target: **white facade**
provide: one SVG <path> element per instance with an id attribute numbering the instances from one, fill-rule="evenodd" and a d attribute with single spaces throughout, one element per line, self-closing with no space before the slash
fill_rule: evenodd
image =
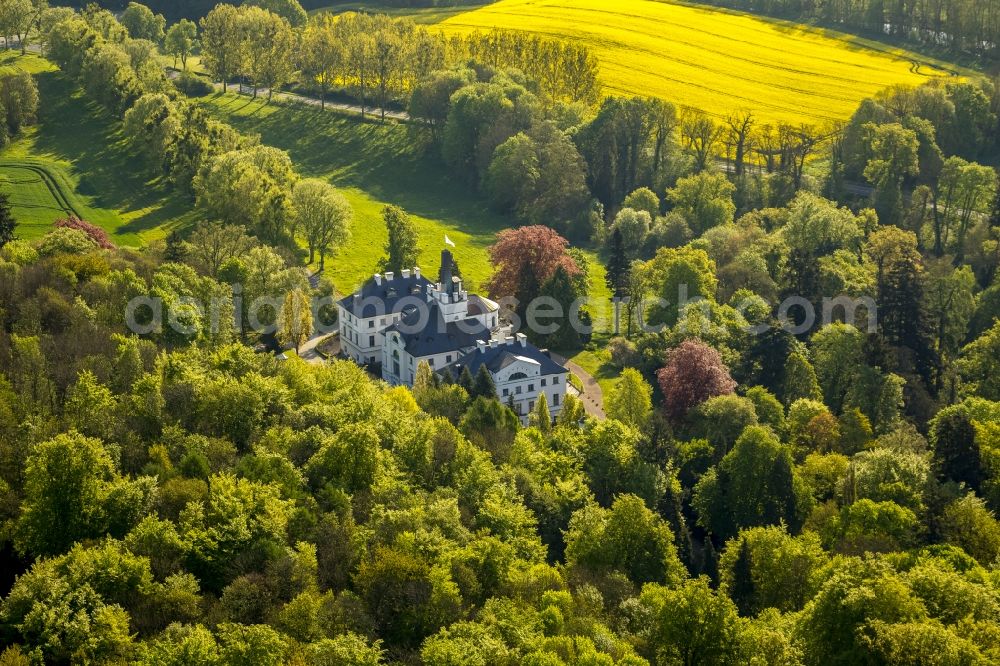
<path id="1" fill-rule="evenodd" d="M 526 425 L 529 417 L 535 408 L 540 396 L 544 393 L 552 418 L 557 417 L 565 401 L 568 374 L 564 369 L 560 372 L 542 372 L 542 363 L 532 358 L 518 354 L 518 349 L 526 346 L 526 337 L 522 334 L 518 334 L 517 338 L 508 338 L 502 342 L 493 341 L 479 345 L 476 353 L 485 354 L 489 350 L 502 346 L 514 356 L 511 360 L 500 368 L 490 370 L 496 386 L 498 399 L 505 405 L 510 405 Z"/>
<path id="2" fill-rule="evenodd" d="M 484 361 L 494 380 L 498 399 L 505 404 L 510 404 L 525 424 L 543 392 L 553 418 L 559 413 L 565 400 L 567 372 L 529 343 L 523 333 L 511 338 L 501 325 L 499 304 L 464 290 L 461 278 L 453 277 L 451 253 L 446 250 L 442 254 L 442 269 L 436 284 L 423 278 L 418 267 L 399 273 L 377 274 L 356 293 L 338 303 L 341 345 L 343 354 L 360 364 L 372 366 L 381 364 L 382 378 L 390 384 L 412 386 L 420 362 L 427 362 L 433 371 L 439 372 L 461 361 L 477 368 Z M 452 375 L 457 378 L 461 368 L 453 368 Z"/>

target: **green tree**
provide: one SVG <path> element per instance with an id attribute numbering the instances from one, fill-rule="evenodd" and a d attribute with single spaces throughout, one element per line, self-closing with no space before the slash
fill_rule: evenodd
<path id="1" fill-rule="evenodd" d="M 978 442 L 971 416 L 966 406 L 962 404 L 947 407 L 939 412 L 930 424 L 930 438 L 938 471 L 941 476 L 959 483 L 965 483 L 968 487 L 978 491 L 983 478 L 982 464 Z"/>
<path id="2" fill-rule="evenodd" d="M 163 40 L 166 21 L 162 15 L 156 14 L 148 7 L 142 4 L 130 1 L 118 19 L 128 32 L 131 39 L 144 39 L 158 44 Z"/>
<path id="3" fill-rule="evenodd" d="M 941 530 L 945 541 L 958 546 L 985 566 L 991 566 L 1000 556 L 1000 524 L 982 500 L 970 492 L 946 506 L 941 521 Z"/>
<path id="4" fill-rule="evenodd" d="M 646 187 L 642 187 L 633 191 L 627 196 L 622 204 L 623 208 L 630 208 L 637 211 L 646 211 L 652 220 L 660 215 L 660 200 L 656 193 Z"/>
<path id="5" fill-rule="evenodd" d="M 606 272 L 606 283 L 611 292 L 613 301 L 617 302 L 626 295 L 628 275 L 631 267 L 625 251 L 624 240 L 620 229 L 614 229 L 610 238 L 608 259 L 605 266 Z M 616 317 L 616 336 L 619 332 L 617 327 L 619 323 Z"/>
<path id="6" fill-rule="evenodd" d="M 19 39 L 22 55 L 26 53 L 28 44 L 28 36 L 33 27 L 37 11 L 32 0 L 3 0 L 0 4 L 0 31 L 5 37 L 5 41 L 9 48 L 11 35 L 16 35 Z"/>
<path id="7" fill-rule="evenodd" d="M 497 400 L 495 392 L 490 398 L 476 397 L 460 421 L 460 429 L 470 442 L 489 452 L 498 460 L 505 459 L 517 433 L 520 429 L 520 421 L 515 413 Z"/>
<path id="8" fill-rule="evenodd" d="M 391 645 L 414 650 L 425 638 L 458 618 L 461 611 L 461 597 L 457 587 L 444 568 L 433 568 L 418 555 L 378 546 L 361 564 L 355 576 L 355 584 L 382 636 Z"/>
<path id="9" fill-rule="evenodd" d="M 677 120 L 675 107 L 668 102 L 653 98 L 632 97 L 628 98 L 610 96 L 603 101 L 595 117 L 577 132 L 575 139 L 588 168 L 588 182 L 593 193 L 606 207 L 616 208 L 627 195 L 640 187 L 660 184 L 669 172 L 672 158 L 678 153 L 675 143 Z"/>
<path id="10" fill-rule="evenodd" d="M 147 508 L 145 499 L 127 510 L 125 515 L 115 515 L 110 511 L 127 508 L 115 506 L 115 501 L 127 487 L 120 482 L 110 455 L 101 442 L 74 432 L 62 435 L 38 445 L 29 457 L 25 471 L 25 497 L 18 525 L 18 542 L 22 552 L 40 555 L 50 555 L 64 552 L 75 542 L 104 535 L 109 528 L 109 523 Z"/>
<path id="11" fill-rule="evenodd" d="M 759 426 L 751 426 L 746 429 L 733 448 L 716 467 L 709 471 L 695 486 L 692 504 L 698 513 L 700 523 L 720 539 L 731 539 L 742 528 L 777 524 L 783 522 L 794 532 L 803 524 L 809 504 L 808 490 L 794 470 L 790 452 L 769 429 Z"/>
<path id="12" fill-rule="evenodd" d="M 223 623 L 218 628 L 221 655 L 223 663 L 239 666 L 278 666 L 286 662 L 285 656 L 288 650 L 288 639 L 271 627 L 263 624 L 249 625 L 230 623 Z"/>
<path id="13" fill-rule="evenodd" d="M 9 243 L 17 239 L 15 232 L 17 225 L 17 221 L 14 217 L 8 194 L 5 192 L 0 192 L 0 250 Z"/>
<path id="14" fill-rule="evenodd" d="M 620 234 L 626 255 L 631 259 L 639 258 L 639 255 L 645 244 L 652 225 L 652 219 L 646 211 L 637 211 L 630 208 L 622 208 L 616 216 L 611 226 L 612 234 Z"/>
<path id="15" fill-rule="evenodd" d="M 576 512 L 570 522 L 566 537 L 566 557 L 569 564 L 598 574 L 623 573 L 636 585 L 653 582 L 677 585 L 684 577 L 683 566 L 678 558 L 669 526 L 645 506 L 641 499 L 633 495 L 620 495 L 608 510 L 591 505 Z"/>
<path id="16" fill-rule="evenodd" d="M 699 236 L 709 229 L 732 222 L 735 214 L 735 205 L 731 199 L 736 187 L 723 174 L 708 172 L 703 172 L 695 175 L 679 179 L 674 187 L 667 191 L 667 199 L 673 204 L 673 209 L 682 215 L 695 235 Z"/>
<path id="17" fill-rule="evenodd" d="M 1000 321 L 998 321 L 981 336 L 963 348 L 957 367 L 965 382 L 968 395 L 984 398 L 989 400 L 1000 401 Z"/>
<path id="18" fill-rule="evenodd" d="M 547 404 L 547 399 L 544 393 L 540 393 L 536 402 L 535 408 L 529 418 L 531 425 L 537 428 L 544 433 L 550 432 L 552 425 L 552 417 Z"/>
<path id="19" fill-rule="evenodd" d="M 35 124 L 39 103 L 39 93 L 37 84 L 33 76 L 25 72 L 5 76 L 0 82 L 0 97 L 10 137 L 16 136 L 24 127 Z"/>
<path id="20" fill-rule="evenodd" d="M 202 36 L 201 40 L 203 64 L 213 77 L 223 84 L 224 91 L 228 90 L 228 83 L 241 68 L 240 33 L 240 24 L 239 11 L 230 4 L 218 4 L 200 21 Z"/>
<path id="21" fill-rule="evenodd" d="M 279 242 L 287 233 L 291 210 L 289 199 L 290 191 L 297 179 L 291 160 L 286 152 L 270 147 L 256 146 L 248 149 L 230 151 L 212 158 L 203 166 L 193 183 L 198 203 L 212 216 L 229 224 L 249 226 L 261 237 L 273 243 Z"/>
<path id="22" fill-rule="evenodd" d="M 861 627 L 877 622 L 892 624 L 922 619 L 927 614 L 924 605 L 884 560 L 873 558 L 845 558 L 835 569 L 816 595 L 806 606 L 798 623 L 797 632 L 812 664 L 843 664 L 884 663 L 870 655 L 868 642 Z"/>
<path id="23" fill-rule="evenodd" d="M 720 561 L 720 572 L 722 584 L 736 601 L 739 595 L 744 603 L 737 602 L 743 615 L 756 615 L 768 608 L 775 608 L 782 612 L 793 612 L 801 609 L 814 597 L 823 581 L 825 567 L 829 558 L 823 549 L 817 535 L 807 531 L 798 536 L 790 536 L 782 526 L 748 528 L 728 543 Z M 743 584 L 742 589 L 749 594 L 736 595 L 737 583 Z"/>
<path id="24" fill-rule="evenodd" d="M 419 250 L 416 230 L 411 220 L 404 210 L 397 206 L 386 205 L 382 211 L 382 216 L 388 230 L 388 238 L 385 248 L 386 256 L 382 262 L 383 270 L 397 272 L 416 265 L 418 260 Z"/>
<path id="25" fill-rule="evenodd" d="M 806 357 L 796 351 L 788 356 L 784 370 L 784 382 L 782 396 L 787 407 L 799 399 L 821 400 L 822 396 L 815 371 Z"/>
<path id="26" fill-rule="evenodd" d="M 176 62 L 179 58 L 183 68 L 186 72 L 188 58 L 197 46 L 197 25 L 189 20 L 184 19 L 171 26 L 166 35 L 164 44 L 166 52 L 174 57 L 174 67 L 176 67 Z"/>
<path id="27" fill-rule="evenodd" d="M 381 641 L 370 642 L 358 634 L 350 632 L 329 639 L 323 639 L 310 644 L 306 650 L 308 663 L 317 666 L 338 666 L 342 664 L 350 664 L 354 666 L 380 666 L 384 663 L 383 658 L 384 651 L 381 647 Z"/>
<path id="28" fill-rule="evenodd" d="M 656 663 L 693 665 L 698 664 L 726 664 L 739 662 L 741 630 L 737 608 L 725 594 L 712 590 L 706 577 L 684 581 L 682 585 L 670 589 L 657 586 L 646 586 L 640 598 L 640 605 L 649 611 L 651 619 L 649 633 L 650 650 L 656 655 Z"/>
<path id="29" fill-rule="evenodd" d="M 332 13 L 323 12 L 312 17 L 302 33 L 298 56 L 300 70 L 307 83 L 318 85 L 320 92 L 321 109 L 325 109 L 327 93 L 337 76 L 343 71 L 346 58 L 345 45 L 337 39 L 335 18 Z"/>
<path id="30" fill-rule="evenodd" d="M 303 179 L 295 184 L 291 193 L 291 202 L 295 230 L 303 232 L 309 247 L 309 263 L 313 263 L 316 250 L 320 252 L 320 271 L 325 268 L 325 256 L 332 249 L 342 245 L 348 239 L 350 231 L 349 227 L 353 214 L 352 208 L 346 198 L 332 186 L 325 182 L 317 179 Z"/>
<path id="31" fill-rule="evenodd" d="M 449 115 L 451 104 L 451 97 L 460 89 L 472 83 L 475 74 L 469 69 L 436 70 L 414 85 L 409 101 L 408 110 L 411 117 L 430 130 L 431 140 L 438 142 Z"/>
<path id="32" fill-rule="evenodd" d="M 274 92 L 290 79 L 294 71 L 294 58 L 296 35 L 287 19 L 265 9 L 249 4 L 240 7 L 238 18 L 238 27 L 239 47 L 243 56 L 240 61 L 241 72 L 253 85 L 255 99 L 261 87 L 267 88 L 268 100 L 272 98 Z"/>
<path id="33" fill-rule="evenodd" d="M 244 0 L 243 5 L 255 5 L 271 12 L 285 19 L 294 27 L 300 27 L 306 24 L 308 16 L 306 12 L 298 0 Z"/>
<path id="34" fill-rule="evenodd" d="M 646 382 L 638 371 L 632 368 L 625 368 L 622 372 L 620 380 L 605 398 L 605 408 L 609 417 L 620 421 L 634 428 L 641 430 L 647 423 L 652 413 L 652 387 Z"/>
<path id="35" fill-rule="evenodd" d="M 666 305 L 655 307 L 650 314 L 651 323 L 665 323 L 672 326 L 677 323 L 682 301 L 690 302 L 703 298 L 713 303 L 718 285 L 715 263 L 703 249 L 690 247 L 676 248 L 660 248 L 653 259 L 646 264 L 646 280 L 663 299 Z"/>
<path id="36" fill-rule="evenodd" d="M 539 300 L 546 299 L 554 306 L 558 306 L 562 316 L 556 317 L 544 317 L 541 313 L 537 328 L 531 320 L 531 309 L 529 304 L 528 315 L 529 332 L 539 339 L 540 345 L 559 350 L 572 350 L 580 347 L 580 332 L 575 324 L 582 318 L 573 319 L 572 310 L 579 305 L 577 301 L 579 296 L 571 274 L 562 266 L 558 266 L 552 274 L 539 288 L 537 296 Z M 548 327 L 554 330 L 536 330 L 542 327 Z"/>
<path id="37" fill-rule="evenodd" d="M 758 424 L 758 418 L 754 403 L 748 398 L 731 394 L 712 397 L 696 407 L 690 419 L 693 433 L 707 440 L 715 450 L 714 461 L 719 461 L 728 453 L 747 427 Z"/>
<path id="38" fill-rule="evenodd" d="M 145 157 L 155 174 L 160 175 L 169 169 L 169 157 L 181 134 L 183 118 L 176 106 L 165 93 L 143 94 L 125 114 L 123 126 L 124 133 L 132 148 L 137 150 Z"/>
<path id="39" fill-rule="evenodd" d="M 917 175 L 919 166 L 918 157 L 919 142 L 915 132 L 897 123 L 876 124 L 868 123 L 864 127 L 871 153 L 864 170 L 864 176 L 875 185 L 875 207 L 882 224 L 900 224 L 903 212 L 902 187 L 905 178 Z"/>
<path id="40" fill-rule="evenodd" d="M 309 340 L 313 333 L 313 326 L 312 305 L 308 296 L 300 288 L 288 293 L 285 298 L 277 319 L 277 337 L 282 344 L 291 344 L 297 353 L 302 344 Z"/>
<path id="41" fill-rule="evenodd" d="M 479 397 L 490 399 L 497 399 L 497 393 L 496 386 L 492 375 L 485 365 L 481 365 L 474 378 L 474 382 L 470 394 L 470 398 L 474 400 Z"/>

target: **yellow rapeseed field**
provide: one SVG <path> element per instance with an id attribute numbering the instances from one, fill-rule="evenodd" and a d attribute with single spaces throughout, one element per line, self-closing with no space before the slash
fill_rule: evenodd
<path id="1" fill-rule="evenodd" d="M 604 91 L 611 94 L 656 96 L 721 117 L 739 108 L 752 110 L 760 121 L 821 124 L 848 118 L 860 100 L 894 84 L 919 84 L 933 77 L 954 75 L 958 70 L 946 64 L 854 36 L 707 7 L 652 0 L 503 0 L 465 12 L 450 13 L 438 24 L 448 32 L 484 31 L 496 27 L 574 41 L 587 45 L 600 60 Z"/>

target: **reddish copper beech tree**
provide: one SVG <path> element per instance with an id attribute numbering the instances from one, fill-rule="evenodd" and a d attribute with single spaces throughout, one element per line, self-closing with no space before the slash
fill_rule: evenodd
<path id="1" fill-rule="evenodd" d="M 717 350 L 698 340 L 688 339 L 667 353 L 665 366 L 657 372 L 657 379 L 664 398 L 664 409 L 668 417 L 675 422 L 683 420 L 691 409 L 712 397 L 729 394 L 734 391 L 736 385 Z"/>
<path id="2" fill-rule="evenodd" d="M 76 229 L 85 233 L 102 249 L 114 249 L 115 245 L 111 241 L 107 233 L 102 229 L 93 224 L 73 216 L 55 221 L 54 226 Z"/>
<path id="3" fill-rule="evenodd" d="M 491 262 L 496 268 L 488 286 L 488 292 L 492 298 L 498 299 L 513 296 L 522 301 L 522 306 L 537 295 L 538 290 L 553 274 L 560 265 L 572 276 L 578 275 L 580 269 L 566 251 L 568 241 L 550 228 L 540 225 L 535 225 L 501 231 L 498 235 L 496 243 L 489 248 Z"/>

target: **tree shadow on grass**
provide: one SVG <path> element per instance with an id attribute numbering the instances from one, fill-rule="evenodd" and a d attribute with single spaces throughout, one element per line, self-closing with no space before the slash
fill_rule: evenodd
<path id="1" fill-rule="evenodd" d="M 254 103 L 255 109 L 248 105 L 237 105 L 227 96 L 220 95 L 211 102 L 210 110 L 240 130 L 260 134 L 262 143 L 286 150 L 303 175 L 328 179 L 337 186 L 358 188 L 378 200 L 400 205 L 413 214 L 445 223 L 473 234 L 487 236 L 484 242 L 492 242 L 493 233 L 514 225 L 510 219 L 490 211 L 484 199 L 472 192 L 468 184 L 453 176 L 435 153 L 436 148 L 425 149 L 408 126 L 393 122 L 381 123 L 375 119 L 362 120 L 356 115 L 286 102 Z"/>
<path id="2" fill-rule="evenodd" d="M 130 153 L 125 144 L 118 121 L 101 108 L 87 100 L 82 92 L 60 72 L 46 72 L 37 76 L 40 94 L 39 127 L 35 140 L 35 150 L 42 154 L 71 163 L 77 180 L 77 192 L 88 197 L 92 206 L 121 212 L 148 210 L 142 216 L 114 231 L 118 235 L 148 230 L 184 214 L 190 203 L 165 184 L 150 180 L 140 158 Z"/>

